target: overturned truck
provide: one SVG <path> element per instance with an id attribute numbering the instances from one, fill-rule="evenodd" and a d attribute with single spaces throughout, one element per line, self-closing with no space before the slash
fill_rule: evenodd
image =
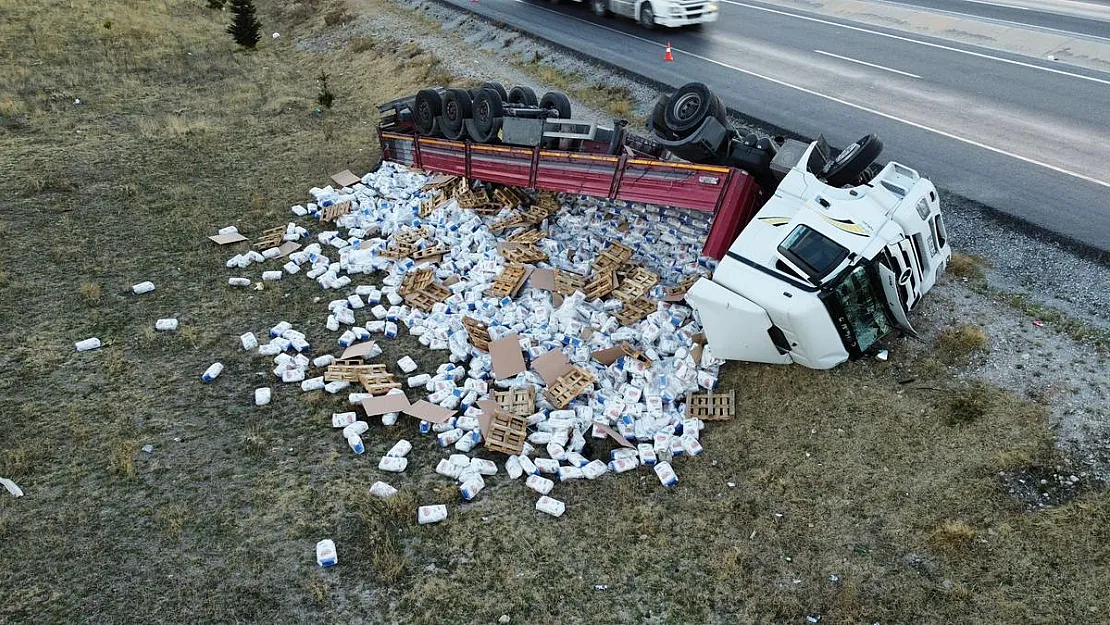
<path id="1" fill-rule="evenodd" d="M 740 132 L 730 124 L 724 102 L 702 83 L 690 83 L 655 102 L 647 137 L 633 133 L 621 119 L 608 128 L 573 117 L 569 99 L 556 91 L 539 97 L 529 88 L 487 83 L 477 90 L 432 88 L 382 105 L 378 133 L 384 158 L 424 169 L 490 183 L 713 212 L 715 220 L 702 252 L 719 261 L 710 277 L 702 277 L 686 293 L 686 300 L 698 312 L 715 357 L 766 363 L 795 363 L 822 370 L 868 353 L 882 338 L 897 330 L 914 335 L 908 315 L 941 275 L 951 255 L 936 188 L 915 170 L 892 161 L 881 167 L 875 163 L 883 147 L 878 137 L 870 134 L 833 156 L 823 137 L 810 142 Z"/>

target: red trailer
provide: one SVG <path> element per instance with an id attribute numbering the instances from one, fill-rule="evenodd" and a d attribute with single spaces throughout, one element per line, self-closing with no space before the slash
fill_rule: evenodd
<path id="1" fill-rule="evenodd" d="M 378 135 L 384 159 L 431 172 L 461 176 L 471 180 L 535 189 L 697 210 L 714 214 L 711 230 L 703 248 L 705 256 L 721 259 L 737 236 L 766 200 L 765 192 L 750 173 L 731 167 L 655 160 L 624 155 L 620 156 L 505 145 L 491 145 L 408 134 L 379 128 Z"/>

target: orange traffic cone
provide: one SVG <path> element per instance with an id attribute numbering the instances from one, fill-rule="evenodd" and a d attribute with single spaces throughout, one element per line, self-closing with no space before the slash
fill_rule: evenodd
<path id="1" fill-rule="evenodd" d="M 666 48 L 664 58 L 664 62 L 671 62 L 674 60 L 670 43 L 668 41 Z"/>

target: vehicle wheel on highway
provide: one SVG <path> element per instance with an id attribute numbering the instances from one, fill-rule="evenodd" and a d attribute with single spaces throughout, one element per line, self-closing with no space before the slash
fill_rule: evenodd
<path id="1" fill-rule="evenodd" d="M 508 99 L 508 95 L 504 87 L 499 82 L 486 82 L 481 85 L 481 89 L 492 89 L 498 93 L 502 102 L 507 101 Z M 475 99 L 478 94 L 474 94 Z"/>
<path id="2" fill-rule="evenodd" d="M 423 89 L 416 95 L 414 105 L 413 120 L 418 133 L 424 136 L 435 136 L 437 128 L 436 117 L 442 113 L 442 99 L 439 92 L 434 89 Z"/>
<path id="3" fill-rule="evenodd" d="M 716 97 L 705 84 L 695 82 L 684 85 L 673 94 L 664 110 L 664 121 L 667 128 L 677 136 L 682 136 L 697 128 L 711 115 L 716 116 L 720 107 Z"/>
<path id="4" fill-rule="evenodd" d="M 500 130 L 503 117 L 503 107 L 501 98 L 497 91 L 491 88 L 485 88 L 480 91 L 473 104 L 473 127 L 476 132 L 472 138 L 479 143 L 491 143 Z"/>
<path id="5" fill-rule="evenodd" d="M 544 94 L 539 103 L 540 108 L 556 111 L 559 119 L 567 119 L 571 118 L 571 105 L 569 99 L 564 93 L 556 91 L 552 91 Z"/>
<path id="6" fill-rule="evenodd" d="M 838 156 L 823 167 L 818 176 L 831 186 L 838 187 L 854 183 L 880 155 L 883 149 L 883 144 L 876 134 L 870 134 L 845 148 Z"/>
<path id="7" fill-rule="evenodd" d="M 609 13 L 609 4 L 608 0 L 592 0 L 592 6 L 594 14 L 600 17 L 606 17 Z"/>
<path id="8" fill-rule="evenodd" d="M 639 21 L 642 26 L 647 29 L 652 29 L 655 25 L 654 15 L 652 6 L 650 2 L 644 2 L 640 10 L 640 14 Z"/>
<path id="9" fill-rule="evenodd" d="M 448 89 L 444 95 L 443 100 L 443 107 L 444 133 L 448 138 L 457 139 L 464 133 L 464 120 L 471 118 L 472 114 L 472 100 L 468 91 L 461 89 Z"/>
<path id="10" fill-rule="evenodd" d="M 539 102 L 538 98 L 533 90 L 526 86 L 518 86 L 512 88 L 508 93 L 508 97 L 506 98 L 509 103 L 531 107 L 537 107 Z"/>

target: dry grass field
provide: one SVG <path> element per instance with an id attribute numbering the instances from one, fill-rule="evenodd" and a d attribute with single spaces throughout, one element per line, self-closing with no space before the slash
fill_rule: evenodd
<path id="1" fill-rule="evenodd" d="M 736 390 L 741 414 L 705 430 L 703 456 L 676 461 L 680 487 L 665 492 L 650 472 L 556 485 L 568 513 L 559 520 L 536 513 L 531 492 L 501 475 L 471 504 L 461 505 L 455 487 L 432 471 L 442 452 L 408 420 L 388 429 L 372 423 L 365 457 L 353 456 L 327 423 L 346 397 L 278 388 L 269 407 L 253 407 L 252 390 L 272 382 L 268 362 L 242 353 L 236 337 L 289 319 L 321 345 L 330 344 L 318 288 L 309 280 L 286 280 L 256 292 L 228 289 L 223 261 L 232 254 L 204 238 L 227 224 L 252 234 L 290 220 L 289 207 L 338 169 L 369 170 L 378 160 L 375 104 L 451 78 L 416 43 L 394 49 L 363 38 L 327 54 L 298 49 L 295 38 L 336 28 L 352 17 L 337 3 L 259 1 L 266 36 L 255 51 L 239 51 L 224 31 L 228 16 L 196 0 L 0 0 L 0 370 L 0 476 L 15 479 L 27 494 L 18 500 L 0 490 L 0 623 L 493 623 L 507 613 L 514 623 L 800 623 L 818 615 L 822 624 L 1110 623 L 1110 500 L 1104 488 L 1086 484 L 1043 509 L 1011 494 L 1006 476 L 1028 480 L 1036 499 L 1040 480 L 1065 462 L 1054 451 L 1045 408 L 997 388 L 963 385 L 952 372 L 992 344 L 974 325 L 931 329 L 936 342 L 898 341 L 889 362 L 860 361 L 829 372 L 731 363 L 721 385 Z M 415 444 L 406 474 L 389 478 L 404 494 L 386 503 L 369 498 L 368 485 L 384 476 L 372 461 L 403 436 Z M 427 370 L 443 360 L 403 336 L 385 345 L 384 363 L 412 353 Z M 433 527 L 416 525 L 416 505 L 449 501 L 450 519 Z M 323 571 L 314 564 L 313 545 L 330 536 L 338 545 L 340 566 Z M 335 108 L 316 112 L 316 76 L 329 71 Z M 199 374 L 216 359 L 228 366 L 216 384 L 201 384 Z M 101 350 L 75 354 L 73 342 L 93 335 L 106 342 Z M 153 320 L 172 315 L 182 322 L 176 333 L 154 333 Z M 128 286 L 149 278 L 158 286 L 151 295 L 131 296 Z"/>

